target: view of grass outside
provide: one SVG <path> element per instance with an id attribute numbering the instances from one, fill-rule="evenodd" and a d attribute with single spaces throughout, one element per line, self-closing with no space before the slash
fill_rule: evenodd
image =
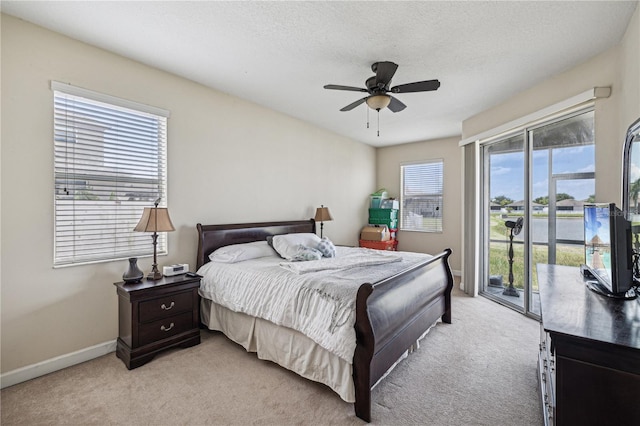
<path id="1" fill-rule="evenodd" d="M 442 227 L 441 223 L 442 219 L 441 214 L 440 216 L 434 217 L 423 217 L 422 220 L 423 225 L 423 229 L 438 229 Z"/>
<path id="2" fill-rule="evenodd" d="M 509 247 L 509 233 L 504 224 L 506 219 L 500 214 L 490 214 L 490 237 L 489 272 L 490 276 L 502 276 L 502 284 L 508 287 L 509 269 L 508 253 Z M 556 249 L 556 264 L 572 266 L 578 266 L 584 262 L 584 246 L 580 244 L 557 244 Z M 513 263 L 514 287 L 520 290 L 524 290 L 524 246 L 522 242 L 514 239 L 513 249 L 514 253 Z M 533 244 L 532 275 L 532 291 L 538 291 L 538 285 L 535 265 L 539 263 L 548 263 L 548 246 L 544 244 Z M 582 215 L 577 216 L 578 215 L 563 215 L 566 220 L 582 220 Z M 511 219 L 518 214 L 514 212 L 509 215 Z M 547 217 L 543 213 L 535 217 Z"/>

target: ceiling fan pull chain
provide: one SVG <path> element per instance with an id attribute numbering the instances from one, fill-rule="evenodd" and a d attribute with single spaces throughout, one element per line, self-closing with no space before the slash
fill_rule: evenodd
<path id="1" fill-rule="evenodd" d="M 369 127 L 369 108 L 366 108 L 367 112 L 367 130 Z"/>
<path id="2" fill-rule="evenodd" d="M 379 129 L 380 125 L 379 127 L 380 121 L 379 115 L 380 113 L 380 109 L 378 109 L 377 112 L 378 116 L 377 123 L 377 135 L 379 138 L 380 133 Z"/>

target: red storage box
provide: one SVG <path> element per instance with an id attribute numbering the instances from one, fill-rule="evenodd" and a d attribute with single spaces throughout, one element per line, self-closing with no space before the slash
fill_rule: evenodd
<path id="1" fill-rule="evenodd" d="M 392 251 L 396 251 L 398 242 L 397 240 L 381 241 L 377 241 L 359 240 L 360 247 L 370 248 L 372 249 Z"/>

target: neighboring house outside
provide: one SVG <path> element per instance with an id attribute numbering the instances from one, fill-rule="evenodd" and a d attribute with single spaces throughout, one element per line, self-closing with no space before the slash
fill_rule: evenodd
<path id="1" fill-rule="evenodd" d="M 520 200 L 506 205 L 506 207 L 511 209 L 513 211 L 524 211 L 525 204 L 524 200 Z M 543 211 L 543 210 L 546 206 L 534 202 L 530 203 L 532 204 L 533 212 L 538 212 Z"/>
<path id="2" fill-rule="evenodd" d="M 568 213 L 582 213 L 585 201 L 570 199 L 561 200 L 556 202 L 556 211 Z M 504 206 L 512 211 L 523 212 L 525 204 L 523 199 L 506 205 Z M 533 208 L 533 213 L 544 213 L 548 212 L 548 207 L 549 206 L 533 202 L 532 204 Z M 499 211 L 499 206 L 494 208 L 495 203 L 491 203 L 491 211 Z"/>
<path id="3" fill-rule="evenodd" d="M 583 212 L 583 208 L 585 201 L 578 200 L 572 199 L 567 199 L 556 202 L 556 210 L 566 212 Z"/>
<path id="4" fill-rule="evenodd" d="M 493 202 L 491 202 L 490 205 L 490 211 L 493 212 L 499 212 L 502 210 L 502 206 L 500 204 Z"/>

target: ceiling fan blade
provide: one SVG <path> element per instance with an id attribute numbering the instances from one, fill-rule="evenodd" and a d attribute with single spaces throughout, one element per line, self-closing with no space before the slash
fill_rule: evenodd
<path id="1" fill-rule="evenodd" d="M 362 98 L 340 109 L 340 111 L 349 111 L 356 107 L 365 102 L 368 97 L 369 96 Z"/>
<path id="2" fill-rule="evenodd" d="M 395 86 L 390 89 L 391 92 L 396 93 L 404 93 L 417 92 L 430 91 L 437 90 L 440 86 L 440 82 L 436 79 L 434 80 L 423 81 L 417 82 L 404 84 Z"/>
<path id="3" fill-rule="evenodd" d="M 367 89 L 350 86 L 328 84 L 324 86 L 325 89 L 340 90 L 353 91 L 364 92 L 368 92 L 368 90 Z"/>
<path id="4" fill-rule="evenodd" d="M 406 105 L 393 96 L 390 96 L 390 102 L 388 106 L 388 107 L 391 111 L 395 113 L 404 110 L 406 107 Z"/>
<path id="5" fill-rule="evenodd" d="M 394 75 L 398 67 L 398 65 L 392 62 L 378 62 L 375 67 L 376 77 L 376 85 L 379 87 L 387 87 Z"/>

